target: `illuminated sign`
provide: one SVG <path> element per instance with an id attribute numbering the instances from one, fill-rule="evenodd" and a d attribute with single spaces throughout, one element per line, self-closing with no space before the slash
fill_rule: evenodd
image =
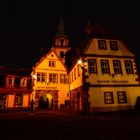
<path id="1" fill-rule="evenodd" d="M 50 89 L 48 90 L 52 89 L 53 90 L 58 88 L 56 87 L 44 87 L 46 86 L 42 87 L 44 86 L 40 86 L 36 88 L 41 89 Z"/>

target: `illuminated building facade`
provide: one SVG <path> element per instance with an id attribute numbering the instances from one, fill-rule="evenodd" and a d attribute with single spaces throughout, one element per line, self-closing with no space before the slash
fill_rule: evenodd
<path id="1" fill-rule="evenodd" d="M 26 69 L 19 69 L 7 68 L 1 67 L 0 70 L 0 110 L 9 109 L 15 109 L 28 108 L 30 103 L 30 96 L 32 92 L 32 82 L 31 77 L 30 75 L 31 71 Z"/>
<path id="2" fill-rule="evenodd" d="M 92 111 L 90 112 L 111 111 L 134 109 L 138 98 L 140 95 L 140 86 L 137 68 L 135 60 L 135 56 L 130 52 L 123 41 L 118 37 L 109 31 L 97 25 L 93 25 L 93 29 L 88 22 L 86 30 L 88 36 L 86 40 L 82 42 L 79 46 L 76 46 L 72 51 L 73 56 L 71 61 L 73 62 L 69 72 L 71 99 L 71 107 L 74 109 L 81 110 L 85 112 Z"/>
<path id="3" fill-rule="evenodd" d="M 65 35 L 64 30 L 64 25 L 62 20 L 61 20 L 58 27 L 58 32 L 54 39 L 54 42 L 52 47 L 50 51 L 45 55 L 41 58 L 39 62 L 37 62 L 33 68 L 32 75 L 34 78 L 34 83 L 32 97 L 35 101 L 35 108 L 43 108 L 56 110 L 57 109 L 64 106 L 69 107 L 70 105 L 70 95 L 69 91 L 68 72 L 67 68 L 65 65 L 65 56 L 66 52 L 70 50 L 68 42 L 69 40 L 67 36 Z"/>
<path id="4" fill-rule="evenodd" d="M 85 40 L 78 45 L 73 47 L 69 47 L 69 40 L 68 36 L 64 33 L 64 24 L 62 20 L 61 20 L 58 27 L 58 31 L 54 39 L 51 49 L 48 53 L 43 55 L 41 59 L 34 65 L 30 74 L 32 76 L 27 77 L 27 75 L 20 78 L 20 88 L 16 88 L 14 85 L 16 75 L 6 75 L 6 81 L 7 81 L 5 87 L 0 87 L 0 102 L 6 99 L 6 107 L 10 108 L 15 107 L 29 107 L 29 103 L 31 99 L 34 99 L 36 109 L 49 109 L 54 110 L 65 107 L 84 112 L 89 112 L 112 111 L 134 109 L 137 99 L 140 95 L 140 86 L 137 68 L 134 54 L 130 52 L 125 43 L 119 37 L 115 35 L 111 32 L 96 24 L 92 26 L 88 22 L 86 29 L 86 36 Z M 32 79 L 32 89 L 27 88 L 27 81 Z M 21 79 L 26 79 L 26 83 L 22 84 L 23 80 Z M 13 80 L 7 80 L 9 78 Z"/>

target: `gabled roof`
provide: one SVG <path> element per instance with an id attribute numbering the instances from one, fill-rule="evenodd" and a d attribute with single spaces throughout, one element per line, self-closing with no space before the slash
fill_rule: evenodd
<path id="1" fill-rule="evenodd" d="M 31 76 L 31 69 L 19 68 L 20 69 L 16 68 L 10 68 L 0 67 L 0 74 L 5 74 L 19 76 Z"/>
<path id="2" fill-rule="evenodd" d="M 61 58 L 56 54 L 58 53 L 56 53 L 54 48 L 52 48 L 45 56 L 41 57 L 39 61 L 37 62 L 36 63 L 33 67 L 34 68 L 35 68 L 40 64 L 53 52 L 56 56 L 58 59 L 59 61 L 60 59 L 60 61 L 67 71 L 67 67 L 63 64 Z"/>
<path id="3" fill-rule="evenodd" d="M 94 24 L 90 26 L 88 22 L 88 29 L 89 33 L 88 31 L 86 38 L 82 41 L 81 42 L 79 45 L 72 47 L 71 51 L 68 52 L 67 55 L 68 58 L 66 58 L 66 63 L 67 67 L 69 67 L 70 68 L 77 59 L 78 58 L 82 55 L 89 45 L 93 38 L 104 39 L 118 40 L 122 40 L 121 38 L 112 32 L 105 28 L 97 24 Z M 92 29 L 89 29 L 90 28 Z"/>

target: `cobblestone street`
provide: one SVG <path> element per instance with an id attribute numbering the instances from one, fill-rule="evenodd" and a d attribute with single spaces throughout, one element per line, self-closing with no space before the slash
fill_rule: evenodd
<path id="1" fill-rule="evenodd" d="M 58 139 L 75 140 L 73 139 L 82 140 L 91 140 L 95 139 L 102 140 L 108 139 L 109 140 L 125 140 L 123 139 L 132 140 L 136 140 L 140 139 L 140 112 L 136 111 L 120 112 L 98 113 L 85 115 L 84 114 L 80 114 L 76 112 L 66 111 L 35 111 L 33 114 L 27 111 L 22 111 L 24 112 L 6 112 L 0 113 L 0 139 L 9 140 L 7 139 L 30 140 L 41 140 L 54 139 Z"/>

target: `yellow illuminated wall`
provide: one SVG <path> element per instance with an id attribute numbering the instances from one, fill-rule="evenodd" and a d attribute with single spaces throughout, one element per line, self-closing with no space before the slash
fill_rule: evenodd
<path id="1" fill-rule="evenodd" d="M 8 95 L 8 106 L 6 107 L 11 108 L 15 107 L 14 106 L 15 95 L 14 97 L 14 95 Z"/>
<path id="2" fill-rule="evenodd" d="M 87 64 L 83 67 L 85 68 L 86 82 L 89 83 L 89 90 L 87 91 L 89 95 L 90 109 L 90 111 L 110 111 L 117 110 L 130 109 L 134 108 L 136 101 L 137 97 L 140 96 L 140 86 L 138 78 L 138 74 L 137 70 L 134 56 L 127 48 L 124 44 L 124 43 L 118 40 L 111 40 L 103 39 L 101 40 L 105 40 L 107 49 L 106 50 L 102 50 L 98 48 L 98 41 L 99 39 L 93 38 L 95 39 L 90 39 L 86 47 L 85 45 L 85 49 L 83 53 L 84 57 L 78 59 L 77 61 L 81 59 L 82 60 L 83 59 Z M 77 68 L 78 63 L 74 63 L 74 64 L 69 74 L 70 84 L 70 90 L 73 91 L 77 89 L 83 85 L 82 80 L 82 68 L 81 71 L 81 76 L 74 78 L 74 69 Z M 88 59 L 92 59 L 96 60 L 97 72 L 98 73 L 93 73 L 89 74 L 88 69 L 88 65 Z M 101 70 L 101 60 L 108 60 L 109 64 L 110 72 L 109 74 L 103 74 Z M 119 60 L 121 64 L 122 72 L 122 74 L 114 74 L 113 60 Z M 118 103 L 118 98 L 116 93 L 120 91 L 124 91 L 126 92 L 126 96 L 127 102 L 125 103 Z M 110 104 L 106 104 L 105 101 L 104 92 L 111 92 L 113 93 L 113 97 L 114 103 Z M 124 61 L 131 61 L 132 63 L 132 67 L 134 71 L 132 74 L 127 74 L 126 71 Z M 118 45 L 118 50 L 111 50 L 110 47 L 109 41 L 116 41 Z"/>
<path id="3" fill-rule="evenodd" d="M 53 48 L 46 56 L 47 57 L 42 58 L 39 63 L 38 62 L 34 68 L 35 74 L 37 74 L 39 72 L 46 73 L 46 81 L 44 82 L 37 82 L 37 80 L 34 81 L 34 90 L 45 90 L 48 92 L 48 91 L 58 91 L 58 106 L 60 106 L 60 104 L 64 104 L 65 100 L 68 100 L 69 98 L 70 97 L 66 95 L 69 93 L 69 85 L 67 80 L 67 83 L 60 83 L 60 74 L 66 74 L 67 76 L 67 70 L 66 68 L 59 57 L 56 54 Z M 57 74 L 58 78 L 58 79 L 57 83 L 50 83 L 49 79 L 49 75 L 50 73 L 54 73 Z M 49 67 L 49 61 L 55 61 L 55 66 L 53 67 Z M 33 92 L 35 95 L 35 91 Z M 33 95 L 34 97 L 36 96 L 34 95 Z M 46 93 L 48 94 L 50 93 Z M 67 78 L 68 80 L 68 77 Z"/>

